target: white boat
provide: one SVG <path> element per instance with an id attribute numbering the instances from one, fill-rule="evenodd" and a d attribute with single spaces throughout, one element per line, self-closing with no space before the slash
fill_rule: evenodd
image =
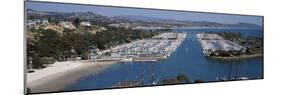
<path id="1" fill-rule="evenodd" d="M 122 58 L 122 60 L 120 61 L 125 62 L 129 62 L 133 61 L 133 58 Z"/>
<path id="2" fill-rule="evenodd" d="M 250 78 L 246 77 L 241 77 L 237 78 L 237 80 L 248 80 Z"/>
<path id="3" fill-rule="evenodd" d="M 158 79 L 154 81 L 153 80 L 152 85 L 157 85 L 157 84 L 159 80 Z"/>

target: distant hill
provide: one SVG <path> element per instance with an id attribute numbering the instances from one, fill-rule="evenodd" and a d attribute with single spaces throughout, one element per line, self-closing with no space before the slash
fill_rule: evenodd
<path id="1" fill-rule="evenodd" d="M 122 15 L 120 16 L 116 16 L 113 18 L 126 22 L 141 22 L 146 23 L 144 22 L 151 23 L 160 23 L 165 24 L 172 25 L 172 24 L 184 27 L 184 26 L 191 27 L 215 27 L 236 28 L 252 28 L 257 29 L 262 28 L 261 26 L 254 24 L 246 23 L 240 22 L 242 23 L 232 24 L 227 24 L 214 22 L 206 21 L 188 21 L 184 20 L 184 21 L 179 20 L 165 19 L 152 17 L 138 16 Z"/>
<path id="2" fill-rule="evenodd" d="M 260 29 L 263 27 L 255 24 L 245 23 L 238 23 L 236 24 L 225 24 L 225 27 L 235 27 L 233 28 L 238 27 L 239 28 L 240 27 L 251 28 Z"/>
<path id="3" fill-rule="evenodd" d="M 262 27 L 258 25 L 254 24 L 246 23 L 240 22 L 242 23 L 232 24 L 227 24 L 214 22 L 204 21 L 183 21 L 179 20 L 167 19 L 153 17 L 137 16 L 127 15 L 123 15 L 111 17 L 105 16 L 92 12 L 54 12 L 38 11 L 30 9 L 27 9 L 27 13 L 28 19 L 31 18 L 55 18 L 61 20 L 72 20 L 76 17 L 78 17 L 83 20 L 89 21 L 93 23 L 99 22 L 104 23 L 109 23 L 107 24 L 114 23 L 134 23 L 135 25 L 149 27 L 147 26 L 156 27 L 185 27 L 189 28 L 196 27 L 202 27 L 207 28 L 205 27 L 220 28 L 248 28 L 261 29 Z"/>

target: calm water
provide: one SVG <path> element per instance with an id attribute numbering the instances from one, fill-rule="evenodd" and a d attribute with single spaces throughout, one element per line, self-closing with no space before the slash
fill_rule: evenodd
<path id="1" fill-rule="evenodd" d="M 71 90 L 99 89 L 106 88 L 111 88 L 113 84 L 117 83 L 121 81 L 132 80 L 142 80 L 147 85 L 151 85 L 152 81 L 156 80 L 161 81 L 164 79 L 175 77 L 180 74 L 185 74 L 189 79 L 189 80 L 193 81 L 197 79 L 203 80 L 207 82 L 213 81 L 217 81 L 216 78 L 219 77 L 232 77 L 230 78 L 239 77 L 247 77 L 251 79 L 258 78 L 263 78 L 263 57 L 249 59 L 226 61 L 222 61 L 211 59 L 206 58 L 201 54 L 202 50 L 200 44 L 197 40 L 191 39 L 186 39 L 170 57 L 169 59 L 161 61 L 153 62 L 129 62 L 124 64 L 120 63 L 113 65 L 107 69 L 104 70 L 96 74 L 91 75 L 82 77 L 80 80 L 73 84 L 69 85 L 65 88 L 66 91 Z M 210 32 L 227 31 L 240 32 L 246 35 L 263 36 L 262 30 L 258 30 L 242 29 L 244 30 L 234 29 L 230 30 L 226 29 L 179 29 L 173 31 L 184 32 L 204 32 L 206 31 Z M 193 33 L 188 35 L 189 38 L 194 38 L 195 34 Z M 229 64 L 231 63 L 239 63 L 237 64 Z"/>

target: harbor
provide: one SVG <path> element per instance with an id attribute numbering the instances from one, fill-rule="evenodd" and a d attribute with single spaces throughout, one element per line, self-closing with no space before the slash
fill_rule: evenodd
<path id="1" fill-rule="evenodd" d="M 96 61 L 105 61 L 109 60 L 126 61 L 155 61 L 165 59 L 169 57 L 181 44 L 185 39 L 187 34 L 188 33 L 163 33 L 158 35 L 157 35 L 149 39 L 145 39 L 134 41 L 130 43 L 125 44 L 116 46 L 106 50 L 100 51 L 96 51 L 92 52 L 91 56 L 91 60 Z M 97 56 L 100 56 L 100 58 L 97 58 Z"/>
<path id="2" fill-rule="evenodd" d="M 141 61 L 119 62 L 106 69 L 102 71 L 98 74 L 86 76 L 82 78 L 74 83 L 67 86 L 64 90 L 67 91 L 81 89 L 102 89 L 118 87 L 138 86 L 142 86 L 163 85 L 163 80 L 168 78 L 175 77 L 180 74 L 186 75 L 192 84 L 193 83 L 199 80 L 206 82 L 228 81 L 231 80 L 258 79 L 263 78 L 263 58 L 259 57 L 241 60 L 222 61 L 208 58 L 202 54 L 203 50 L 201 44 L 198 40 L 187 40 L 190 39 L 197 39 L 196 33 L 203 32 L 199 30 L 192 30 L 194 31 L 186 30 L 173 30 L 179 32 L 183 32 L 187 33 L 186 39 L 182 42 L 180 46 L 172 53 L 168 59 L 161 61 Z M 250 33 L 256 30 L 239 30 L 245 33 Z M 207 31 L 212 31 L 210 30 L 204 30 Z M 195 32 L 191 34 L 191 32 Z"/>
<path id="3" fill-rule="evenodd" d="M 231 56 L 231 57 L 236 55 L 240 55 L 246 52 L 247 49 L 244 47 L 238 44 L 228 40 L 226 40 L 222 37 L 217 34 L 211 33 L 198 33 L 197 36 L 200 43 L 203 49 L 202 53 L 206 56 Z"/>
<path id="4" fill-rule="evenodd" d="M 264 75 L 263 69 L 264 61 L 264 42 L 263 17 L 256 16 L 238 15 L 213 14 L 201 12 L 186 12 L 132 8 L 117 8 L 113 6 L 79 5 L 81 4 L 57 4 L 50 2 L 25 2 L 24 38 L 25 86 L 25 94 L 37 94 L 46 93 L 106 89 L 121 88 L 171 85 L 215 82 L 258 79 L 263 79 Z"/>
<path id="5" fill-rule="evenodd" d="M 119 63 L 134 62 L 156 62 L 160 60 L 164 60 L 168 58 L 171 54 L 177 50 L 177 49 L 185 39 L 187 33 L 163 33 L 150 39 L 145 39 L 136 41 L 122 45 L 117 46 L 108 50 L 99 51 L 95 51 L 95 54 L 100 54 L 98 55 L 102 57 L 97 59 L 96 55 L 92 55 L 90 60 L 72 60 L 60 62 L 56 62 L 43 69 L 34 69 L 32 73 L 27 73 L 27 83 L 29 86 L 28 88 L 34 92 L 55 91 L 60 91 L 64 89 L 72 83 L 74 83 L 84 77 L 90 75 L 96 75 L 108 68 L 114 65 Z M 63 81 L 56 81 L 67 77 L 67 80 Z"/>

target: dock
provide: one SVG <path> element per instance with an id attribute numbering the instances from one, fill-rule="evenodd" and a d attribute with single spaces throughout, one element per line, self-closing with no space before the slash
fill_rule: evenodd
<path id="1" fill-rule="evenodd" d="M 238 55 L 242 53 L 246 52 L 246 48 L 234 42 L 227 40 L 226 40 L 222 37 L 217 34 L 211 33 L 198 33 L 197 36 L 198 40 L 201 44 L 203 50 L 202 53 L 206 56 L 227 56 Z"/>
<path id="2" fill-rule="evenodd" d="M 99 54 L 102 55 L 103 55 L 103 57 L 99 59 L 95 59 L 93 60 L 102 61 L 110 60 L 129 61 L 154 61 L 168 58 L 181 44 L 185 39 L 187 34 L 188 33 L 172 32 L 166 32 L 155 36 L 149 39 L 145 39 L 134 41 L 130 43 L 119 45 L 106 50 L 100 51 Z M 106 53 L 111 55 L 105 55 Z"/>

